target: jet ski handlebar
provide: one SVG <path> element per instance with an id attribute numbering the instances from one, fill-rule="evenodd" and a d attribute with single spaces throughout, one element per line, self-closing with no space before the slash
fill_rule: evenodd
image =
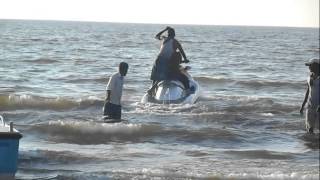
<path id="1" fill-rule="evenodd" d="M 186 66 L 183 68 L 187 71 L 191 69 L 191 66 Z"/>
<path id="2" fill-rule="evenodd" d="M 180 66 L 180 68 L 179 69 L 183 71 L 187 71 L 191 69 L 191 66 Z"/>

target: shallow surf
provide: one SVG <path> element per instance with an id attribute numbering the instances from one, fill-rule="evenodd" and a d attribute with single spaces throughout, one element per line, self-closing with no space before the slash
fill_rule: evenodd
<path id="1" fill-rule="evenodd" d="M 157 105 L 139 103 L 142 97 L 150 85 L 149 75 L 160 45 L 153 38 L 162 25 L 72 22 L 20 21 L 0 21 L 0 43 L 4 56 L 0 56 L 0 112 L 7 121 L 13 121 L 15 125 L 23 134 L 20 146 L 19 168 L 16 179 L 267 179 L 319 179 L 319 133 L 310 136 L 304 132 L 304 117 L 299 115 L 299 108 L 303 99 L 308 71 L 304 64 L 310 57 L 319 57 L 318 29 L 302 28 L 205 26 L 192 26 L 182 25 L 176 26 L 177 37 L 181 42 L 191 63 L 191 73 L 200 84 L 202 92 L 198 102 L 192 105 Z M 105 98 L 105 87 L 109 76 L 117 70 L 117 64 L 122 61 L 127 61 L 130 65 L 123 94 L 123 117 L 129 123 L 101 124 L 103 103 Z"/>

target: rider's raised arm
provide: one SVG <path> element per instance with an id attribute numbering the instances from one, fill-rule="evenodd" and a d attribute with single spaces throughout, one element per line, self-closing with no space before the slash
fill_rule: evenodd
<path id="1" fill-rule="evenodd" d="M 167 30 L 168 30 L 169 27 L 166 27 L 166 28 L 158 33 L 155 37 L 156 39 L 161 40 L 162 40 L 161 35 L 163 33 Z"/>
<path id="2" fill-rule="evenodd" d="M 187 58 L 183 49 L 180 43 L 176 40 L 175 41 L 176 47 L 178 48 L 180 52 L 184 59 L 184 61 L 189 62 L 187 59 Z"/>

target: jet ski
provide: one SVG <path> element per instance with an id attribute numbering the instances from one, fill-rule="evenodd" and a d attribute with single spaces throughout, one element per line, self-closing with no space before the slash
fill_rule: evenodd
<path id="1" fill-rule="evenodd" d="M 153 91 L 146 93 L 142 98 L 141 103 L 147 103 L 168 104 L 192 104 L 196 102 L 199 97 L 200 93 L 200 87 L 199 85 L 192 77 L 188 72 L 191 68 L 190 66 L 187 66 L 182 69 L 184 69 L 183 73 L 188 77 L 189 81 L 190 89 L 186 90 L 182 83 L 183 82 L 181 82 L 177 80 L 166 80 L 158 82 L 153 89 Z"/>

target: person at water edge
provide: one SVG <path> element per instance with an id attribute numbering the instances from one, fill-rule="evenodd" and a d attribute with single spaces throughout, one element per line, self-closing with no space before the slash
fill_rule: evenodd
<path id="1" fill-rule="evenodd" d="M 309 63 L 304 64 L 309 67 L 310 73 L 310 77 L 309 77 L 307 82 L 308 84 L 304 100 L 301 107 L 300 112 L 302 115 L 303 113 L 305 104 L 307 103 L 306 116 L 305 122 L 307 131 L 310 133 L 313 133 L 316 126 L 319 130 L 320 112 L 319 113 L 320 90 L 319 92 L 320 84 L 319 74 L 320 64 L 319 59 L 311 59 Z"/>
<path id="2" fill-rule="evenodd" d="M 103 110 L 105 118 L 106 119 L 121 119 L 121 102 L 122 92 L 123 88 L 124 76 L 126 76 L 129 66 L 127 63 L 123 62 L 122 61 L 119 65 L 119 70 L 118 72 L 113 74 L 109 79 L 109 81 L 106 88 L 107 93 L 105 102 Z"/>
<path id="3" fill-rule="evenodd" d="M 149 79 L 153 80 L 152 86 L 150 90 L 147 92 L 151 93 L 154 88 L 157 82 L 161 81 L 162 80 L 168 80 L 172 78 L 177 78 L 188 87 L 189 85 L 188 78 L 181 74 L 180 71 L 175 72 L 175 70 L 180 68 L 174 65 L 178 65 L 183 62 L 188 63 L 189 62 L 181 45 L 178 40 L 175 39 L 175 30 L 172 28 L 168 26 L 163 30 L 158 33 L 155 37 L 157 39 L 162 41 L 159 54 L 158 54 L 157 58 L 154 63 L 151 74 L 151 78 Z M 162 36 L 162 34 L 166 31 L 167 31 L 168 37 Z M 184 60 L 185 61 L 181 61 L 181 55 L 183 56 Z M 178 73 L 175 77 L 173 74 L 178 72 L 179 74 Z"/>

